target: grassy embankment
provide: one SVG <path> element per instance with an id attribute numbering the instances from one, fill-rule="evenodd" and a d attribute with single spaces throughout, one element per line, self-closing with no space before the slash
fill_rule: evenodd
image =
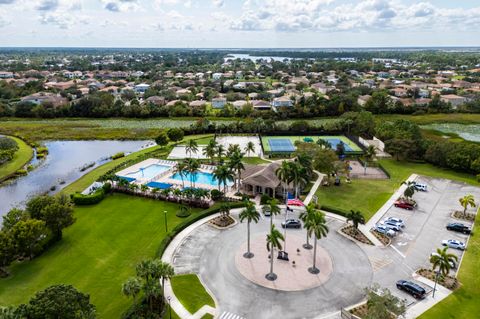
<path id="1" fill-rule="evenodd" d="M 19 148 L 15 153 L 12 160 L 0 166 L 0 182 L 6 179 L 11 176 L 18 170 L 22 168 L 32 159 L 33 153 L 33 149 L 26 143 L 22 140 L 16 137 L 8 136 L 16 141 Z"/>
<path id="2" fill-rule="evenodd" d="M 206 290 L 200 281 L 196 274 L 187 274 L 173 277 L 171 281 L 173 292 L 174 290 L 175 295 L 186 309 L 192 314 L 196 313 L 199 310 L 205 305 L 208 305 L 215 308 L 215 303 L 211 296 Z"/>

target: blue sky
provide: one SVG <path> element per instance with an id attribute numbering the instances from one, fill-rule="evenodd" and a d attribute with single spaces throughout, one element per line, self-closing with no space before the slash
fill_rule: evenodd
<path id="1" fill-rule="evenodd" d="M 480 0 L 439 0 L 425 1 L 399 0 L 359 0 L 355 1 L 339 0 L 0 0 L 0 46 L 57 46 L 120 47 L 184 47 L 188 48 L 205 47 L 211 48 L 220 47 L 371 47 L 421 46 L 480 46 Z"/>

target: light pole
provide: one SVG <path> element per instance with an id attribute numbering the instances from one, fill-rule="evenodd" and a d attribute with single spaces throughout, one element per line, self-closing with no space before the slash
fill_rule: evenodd
<path id="1" fill-rule="evenodd" d="M 169 319 L 173 318 L 172 317 L 171 314 L 171 304 L 170 300 L 171 302 L 171 298 L 172 297 L 168 296 L 167 299 L 169 307 Z"/>
<path id="2" fill-rule="evenodd" d="M 168 229 L 167 218 L 167 212 L 165 209 L 164 213 L 165 225 L 165 229 L 166 233 L 168 233 Z"/>
<path id="3" fill-rule="evenodd" d="M 440 273 L 439 269 L 437 272 L 436 270 L 435 282 L 433 290 L 432 298 L 434 298 L 435 297 L 435 293 L 438 280 L 438 277 Z"/>

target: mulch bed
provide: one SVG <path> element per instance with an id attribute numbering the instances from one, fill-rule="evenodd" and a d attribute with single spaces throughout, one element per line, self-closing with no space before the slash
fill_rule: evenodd
<path id="1" fill-rule="evenodd" d="M 365 244 L 372 245 L 374 244 L 360 231 L 355 229 L 353 225 L 349 225 L 342 228 L 341 231 L 343 233 L 350 237 L 354 238 L 356 240 Z"/>
<path id="2" fill-rule="evenodd" d="M 443 286 L 451 290 L 453 290 L 457 289 L 460 285 L 459 281 L 455 278 L 451 276 L 448 275 L 444 277 L 443 276 L 439 276 L 439 278 L 438 283 Z M 435 278 L 436 274 L 430 269 L 420 268 L 416 273 L 424 277 L 433 281 L 435 281 Z"/>
<path id="3" fill-rule="evenodd" d="M 354 315 L 360 318 L 364 318 L 367 315 L 368 311 L 368 307 L 367 303 L 365 303 L 363 304 L 358 306 L 350 310 L 349 312 Z M 393 314 L 391 314 L 390 318 L 387 319 L 393 319 L 398 318 Z"/>
<path id="4" fill-rule="evenodd" d="M 476 214 L 470 213 L 465 213 L 464 215 L 463 211 L 456 211 L 453 213 L 453 217 L 459 219 L 473 222 L 475 220 L 476 216 Z"/>
<path id="5" fill-rule="evenodd" d="M 210 223 L 216 226 L 216 227 L 225 228 L 235 223 L 235 219 L 234 219 L 230 216 L 218 216 L 209 221 L 209 223 Z"/>
<path id="6" fill-rule="evenodd" d="M 391 238 L 375 230 L 372 230 L 373 235 L 384 245 L 386 246 L 390 244 L 391 242 Z"/>

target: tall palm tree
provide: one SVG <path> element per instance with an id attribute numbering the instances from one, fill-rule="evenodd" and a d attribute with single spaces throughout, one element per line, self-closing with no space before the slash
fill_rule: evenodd
<path id="1" fill-rule="evenodd" d="M 432 265 L 432 270 L 436 273 L 435 284 L 433 292 L 433 297 L 434 297 L 439 274 L 442 274 L 442 276 L 447 276 L 451 268 L 451 263 L 455 263 L 458 261 L 458 257 L 455 255 L 447 252 L 448 246 L 444 248 L 437 248 L 436 254 L 432 254 L 430 258 L 430 262 Z"/>
<path id="2" fill-rule="evenodd" d="M 178 162 L 176 166 L 174 168 L 174 174 L 178 174 L 180 177 L 182 182 L 182 186 L 183 188 L 185 187 L 184 182 L 184 177 L 186 177 L 187 163 L 185 160 L 181 162 Z"/>
<path id="3" fill-rule="evenodd" d="M 204 148 L 203 153 L 206 157 L 210 159 L 213 164 L 215 157 L 217 150 L 218 143 L 213 139 L 209 141 L 208 145 Z"/>
<path id="4" fill-rule="evenodd" d="M 282 181 L 283 193 L 284 199 L 286 200 L 287 198 L 286 193 L 286 189 L 291 179 L 291 171 L 290 167 L 289 162 L 285 161 L 283 161 L 280 167 L 277 168 L 275 172 L 276 176 Z"/>
<path id="5" fill-rule="evenodd" d="M 235 153 L 240 153 L 241 151 L 240 146 L 237 144 L 230 144 L 227 151 L 227 157 L 233 156 L 231 155 Z"/>
<path id="6" fill-rule="evenodd" d="M 250 157 L 250 153 L 252 152 L 253 154 L 255 151 L 255 144 L 251 141 L 250 141 L 246 144 L 245 149 L 246 154 L 247 152 L 248 157 Z"/>
<path id="7" fill-rule="evenodd" d="M 239 214 L 240 221 L 243 222 L 245 219 L 247 222 L 247 252 L 242 255 L 246 258 L 250 258 L 254 257 L 254 255 L 250 250 L 250 223 L 253 222 L 258 223 L 260 216 L 260 215 L 256 209 L 254 203 L 248 201 L 247 200 L 245 209 Z"/>
<path id="8" fill-rule="evenodd" d="M 156 259 L 155 261 L 155 265 L 158 269 L 158 276 L 159 276 L 161 280 L 162 290 L 162 296 L 166 297 L 165 296 L 165 282 L 166 280 L 170 280 L 175 274 L 174 268 L 168 263 L 164 262 L 160 259 Z"/>
<path id="9" fill-rule="evenodd" d="M 269 210 L 270 212 L 270 229 L 273 225 L 273 216 L 281 213 L 281 209 L 279 206 L 279 202 L 277 199 L 273 198 L 269 200 L 268 200 L 267 204 L 263 206 L 263 210 L 265 211 Z"/>
<path id="10" fill-rule="evenodd" d="M 309 272 L 313 274 L 317 274 L 321 271 L 316 267 L 316 261 L 317 243 L 319 239 L 326 236 L 329 230 L 327 224 L 326 226 L 326 222 L 325 215 L 321 212 L 316 210 L 309 219 L 308 217 L 306 224 L 304 225 L 307 230 L 308 235 L 310 236 L 314 235 L 314 247 L 313 262 L 313 266 L 308 269 Z"/>
<path id="11" fill-rule="evenodd" d="M 311 177 L 313 173 L 313 161 L 311 156 L 305 153 L 299 153 L 301 154 L 297 154 L 296 160 L 305 170 L 307 177 Z"/>
<path id="12" fill-rule="evenodd" d="M 225 194 L 226 192 L 227 184 L 229 181 L 234 179 L 234 174 L 230 168 L 225 165 L 218 165 L 214 171 L 213 170 L 213 175 L 216 180 L 217 178 L 218 184 L 218 188 L 220 192 L 220 185 L 223 184 L 224 192 Z"/>
<path id="13" fill-rule="evenodd" d="M 236 172 L 236 179 L 234 179 L 234 183 L 237 190 L 239 190 L 240 187 L 241 175 L 242 170 L 245 170 L 245 167 L 243 163 L 243 158 L 244 154 L 240 152 L 236 151 L 237 152 L 233 152 L 230 156 L 229 166 L 232 170 Z"/>
<path id="14" fill-rule="evenodd" d="M 372 161 L 376 154 L 376 147 L 372 145 L 369 145 L 366 149 L 364 153 L 364 156 L 367 161 Z"/>
<path id="15" fill-rule="evenodd" d="M 306 171 L 299 163 L 295 162 L 290 162 L 290 171 L 291 181 L 293 182 L 295 193 L 295 198 L 298 198 L 299 192 L 299 187 L 308 183 L 308 180 L 307 176 Z"/>
<path id="16" fill-rule="evenodd" d="M 281 250 L 282 248 L 281 241 L 285 240 L 284 239 L 284 238 L 280 231 L 275 228 L 275 225 L 272 225 L 269 234 L 267 234 L 266 242 L 267 244 L 267 249 L 270 253 L 270 272 L 265 276 L 267 280 L 273 281 L 277 279 L 277 275 L 273 272 L 273 263 L 275 256 L 275 249 L 277 249 Z"/>
<path id="17" fill-rule="evenodd" d="M 139 278 L 132 277 L 127 280 L 122 286 L 122 292 L 125 296 L 134 298 L 133 299 L 135 304 L 137 295 L 140 293 L 141 289 L 141 282 L 137 279 Z"/>
<path id="18" fill-rule="evenodd" d="M 218 158 L 219 163 L 220 161 L 225 154 L 225 148 L 222 144 L 218 144 L 216 150 L 216 154 Z"/>
<path id="19" fill-rule="evenodd" d="M 195 140 L 191 139 L 190 141 L 189 139 L 185 147 L 186 152 L 188 153 L 190 158 L 192 157 L 192 153 L 195 153 L 195 155 L 198 151 L 198 144 Z"/>
<path id="20" fill-rule="evenodd" d="M 475 200 L 473 195 L 469 194 L 470 195 L 465 195 L 465 196 L 459 199 L 459 201 L 461 205 L 464 209 L 463 212 L 463 217 L 464 215 L 465 217 L 468 206 L 470 206 L 473 208 L 477 207 L 476 206 Z"/>
<path id="21" fill-rule="evenodd" d="M 347 219 L 347 223 L 351 220 L 354 227 L 356 233 L 358 233 L 358 226 L 359 224 L 363 224 L 365 223 L 365 219 L 363 215 L 360 211 L 356 211 L 352 210 L 345 216 Z"/>
<path id="22" fill-rule="evenodd" d="M 416 190 L 415 185 L 417 184 L 413 181 L 405 181 L 401 183 L 407 186 L 404 192 L 404 196 L 409 199 L 411 199 L 413 196 Z"/>
<path id="23" fill-rule="evenodd" d="M 186 169 L 190 175 L 190 179 L 191 187 L 195 187 L 195 181 L 196 175 L 199 169 L 200 165 L 198 160 L 196 159 L 189 158 L 186 162 Z"/>
<path id="24" fill-rule="evenodd" d="M 311 203 L 309 205 L 305 207 L 305 212 L 304 210 L 301 214 L 300 212 L 299 218 L 304 224 L 304 226 L 307 222 L 316 211 L 315 208 L 315 204 Z M 313 248 L 313 246 L 309 243 L 310 235 L 307 230 L 306 238 L 306 242 L 303 246 L 303 248 L 308 249 L 308 250 Z"/>

